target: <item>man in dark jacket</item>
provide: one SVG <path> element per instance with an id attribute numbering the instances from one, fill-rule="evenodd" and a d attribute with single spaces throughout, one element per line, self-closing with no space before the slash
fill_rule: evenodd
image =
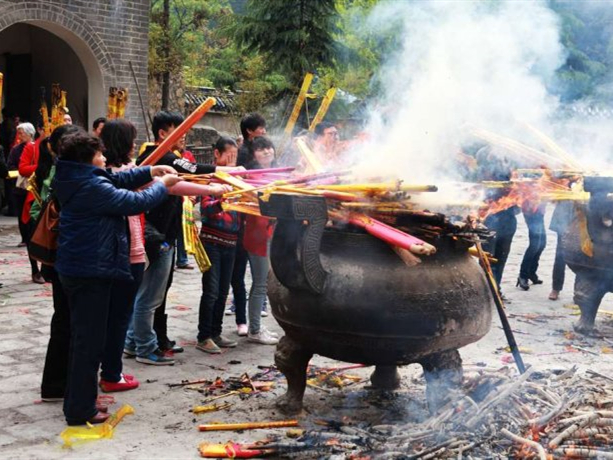
<path id="1" fill-rule="evenodd" d="M 129 356 L 136 356 L 136 360 L 141 363 L 156 365 L 173 365 L 175 360 L 170 356 L 166 356 L 166 351 L 183 351 L 166 337 L 166 313 L 158 309 L 164 302 L 169 285 L 169 280 L 174 262 L 175 245 L 181 224 L 182 210 L 182 196 L 168 196 L 161 204 L 148 212 L 145 217 L 145 246 L 150 265 L 145 272 L 135 301 L 133 321 L 127 335 L 124 353 Z M 181 173 L 203 174 L 215 172 L 215 166 L 195 164 L 182 158 L 176 145 L 160 159 L 157 164 L 170 166 Z M 155 115 L 152 125 L 155 141 L 158 145 L 183 122 L 183 116 L 177 113 L 162 111 Z M 137 165 L 145 160 L 155 149 L 157 145 L 149 145 L 137 159 Z M 157 314 L 162 323 L 160 329 L 154 330 L 154 318 Z"/>
<path id="2" fill-rule="evenodd" d="M 267 132 L 266 129 L 266 121 L 259 113 L 249 113 L 241 119 L 240 127 L 243 138 L 243 143 L 240 147 L 238 152 L 237 161 L 237 166 L 244 166 L 251 156 L 251 148 L 252 142 L 255 137 L 265 136 Z"/>

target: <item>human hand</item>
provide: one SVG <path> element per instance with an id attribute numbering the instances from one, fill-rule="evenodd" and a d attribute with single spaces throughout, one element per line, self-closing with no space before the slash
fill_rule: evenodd
<path id="1" fill-rule="evenodd" d="M 171 187 L 179 182 L 183 181 L 183 178 L 182 178 L 175 174 L 170 173 L 165 175 L 160 179 L 164 184 L 167 188 Z"/>
<path id="2" fill-rule="evenodd" d="M 170 166 L 164 165 L 157 165 L 151 167 L 151 176 L 154 177 L 161 177 L 169 174 L 174 175 L 178 174 L 176 170 Z"/>
<path id="3" fill-rule="evenodd" d="M 212 184 L 208 186 L 210 190 L 209 194 L 213 196 L 220 196 L 233 190 L 232 186 L 224 184 Z"/>

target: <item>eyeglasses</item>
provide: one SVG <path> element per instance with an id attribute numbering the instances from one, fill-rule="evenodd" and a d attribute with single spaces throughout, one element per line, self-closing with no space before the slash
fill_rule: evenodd
<path id="1" fill-rule="evenodd" d="M 323 133 L 327 136 L 329 136 L 338 137 L 339 135 L 340 134 L 336 131 L 332 132 Z"/>

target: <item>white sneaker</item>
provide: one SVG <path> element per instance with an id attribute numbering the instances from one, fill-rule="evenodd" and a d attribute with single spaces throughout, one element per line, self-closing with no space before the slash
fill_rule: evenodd
<path id="1" fill-rule="evenodd" d="M 261 314 L 262 317 L 267 317 L 269 315 L 266 307 L 262 309 Z"/>
<path id="2" fill-rule="evenodd" d="M 279 334 L 275 332 L 271 331 L 264 326 L 262 324 L 261 329 L 267 332 L 267 334 L 274 338 L 279 338 Z"/>
<path id="3" fill-rule="evenodd" d="M 237 335 L 242 337 L 243 336 L 247 336 L 248 334 L 248 326 L 245 324 L 240 324 L 238 325 L 237 326 Z"/>
<path id="4" fill-rule="evenodd" d="M 270 335 L 269 331 L 265 330 L 266 329 L 261 329 L 259 333 L 255 334 L 249 333 L 247 340 L 250 342 L 262 344 L 267 345 L 276 345 L 279 341 L 279 339 Z"/>

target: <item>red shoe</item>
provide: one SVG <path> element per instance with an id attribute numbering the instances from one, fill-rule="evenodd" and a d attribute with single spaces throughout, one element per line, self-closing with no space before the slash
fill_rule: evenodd
<path id="1" fill-rule="evenodd" d="M 99 385 L 102 391 L 106 393 L 113 392 L 126 391 L 138 388 L 140 382 L 132 376 L 123 375 L 125 382 L 111 382 L 101 379 Z"/>

